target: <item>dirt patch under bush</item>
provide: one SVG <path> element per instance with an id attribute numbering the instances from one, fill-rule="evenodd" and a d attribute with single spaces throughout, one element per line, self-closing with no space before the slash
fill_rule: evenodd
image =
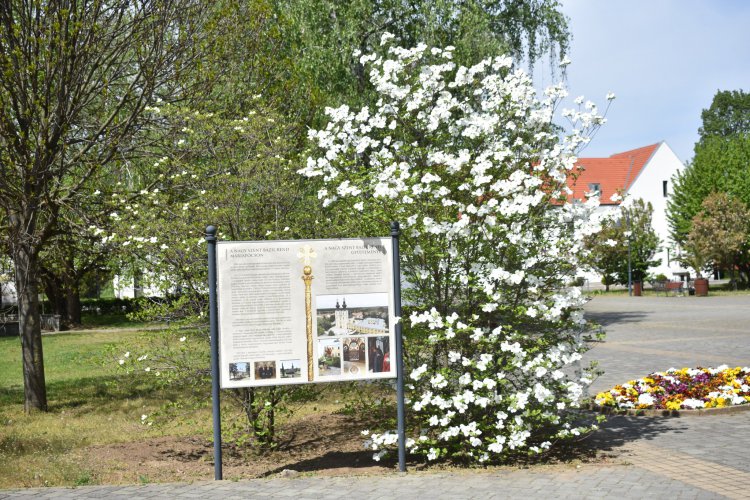
<path id="1" fill-rule="evenodd" d="M 258 454 L 251 447 L 244 448 L 228 445 L 223 446 L 223 473 L 225 479 L 246 479 L 264 477 L 290 470 L 302 473 L 313 472 L 320 475 L 379 474 L 394 470 L 396 462 L 392 459 L 375 462 L 371 453 L 363 449 L 362 425 L 348 417 L 336 414 L 315 414 L 296 420 L 292 429 L 283 429 L 278 450 Z M 88 447 L 79 451 L 81 464 L 90 471 L 95 482 L 107 484 L 209 480 L 214 478 L 213 443 L 203 438 L 166 436 L 143 441 Z"/>

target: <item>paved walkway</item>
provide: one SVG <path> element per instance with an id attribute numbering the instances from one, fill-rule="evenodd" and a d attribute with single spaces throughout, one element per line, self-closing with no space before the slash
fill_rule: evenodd
<path id="1" fill-rule="evenodd" d="M 55 488 L 0 491 L 0 498 L 36 497 L 61 499 L 94 498 L 340 498 L 383 499 L 425 497 L 432 499 L 478 498 L 629 498 L 677 498 L 681 499 L 750 498 L 750 410 L 735 413 L 677 418 L 614 417 L 590 439 L 591 447 L 600 451 L 602 459 L 589 463 L 444 473 L 395 473 L 389 476 L 317 477 L 302 475 L 256 480 L 132 486 L 95 486 L 72 489 Z M 750 365 L 750 296 L 732 297 L 607 297 L 595 297 L 586 307 L 590 315 L 606 325 L 609 339 L 595 345 L 585 359 L 598 359 L 607 373 L 593 384 L 594 391 L 671 366 Z"/>
<path id="2" fill-rule="evenodd" d="M 733 366 L 750 366 L 750 295 L 714 297 L 652 297 L 596 296 L 586 305 L 587 317 L 596 320 L 605 327 L 607 334 L 605 342 L 596 343 L 593 348 L 584 358 L 584 363 L 596 359 L 605 370 L 605 374 L 592 384 L 591 393 L 598 392 L 633 378 L 638 378 L 654 371 L 662 371 L 671 367 L 714 367 L 724 363 Z"/>

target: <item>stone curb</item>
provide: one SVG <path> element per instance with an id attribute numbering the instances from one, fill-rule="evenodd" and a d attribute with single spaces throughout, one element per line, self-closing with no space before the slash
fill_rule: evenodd
<path id="1" fill-rule="evenodd" d="M 723 407 L 688 410 L 650 409 L 617 409 L 609 407 L 601 407 L 594 405 L 590 405 L 589 409 L 598 413 L 609 415 L 636 416 L 651 417 L 696 417 L 712 415 L 731 414 L 750 410 L 750 404 L 739 405 Z"/>

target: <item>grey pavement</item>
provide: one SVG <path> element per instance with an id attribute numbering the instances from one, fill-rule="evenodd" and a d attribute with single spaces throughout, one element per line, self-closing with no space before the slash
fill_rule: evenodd
<path id="1" fill-rule="evenodd" d="M 630 297 L 624 296 L 595 296 L 586 306 L 587 317 L 595 320 L 604 326 L 607 336 L 604 342 L 592 344 L 593 348 L 584 357 L 584 362 L 595 360 L 605 369 L 605 374 L 594 382 L 591 387 L 592 394 L 634 378 L 639 378 L 655 371 L 662 371 L 672 367 L 715 367 L 721 364 L 733 366 L 750 366 L 750 295 L 697 297 L 691 296 Z"/>
<path id="2" fill-rule="evenodd" d="M 423 496 L 432 499 L 474 498 L 629 498 L 674 498 L 683 499 L 750 498 L 750 411 L 702 416 L 666 417 L 613 417 L 585 443 L 598 452 L 599 459 L 552 466 L 511 467 L 453 472 L 412 472 L 379 476 L 350 475 L 337 477 L 302 475 L 252 480 L 128 486 L 91 486 L 75 488 L 50 488 L 0 491 L 0 498 L 32 497 L 69 499 L 92 498 L 338 498 L 388 499 Z M 605 325 L 609 335 L 604 342 L 596 342 L 584 359 L 599 361 L 606 374 L 594 382 L 591 390 L 598 391 L 628 380 L 671 367 L 733 365 L 750 366 L 750 296 L 726 297 L 624 297 L 596 296 L 587 306 L 588 315 Z"/>

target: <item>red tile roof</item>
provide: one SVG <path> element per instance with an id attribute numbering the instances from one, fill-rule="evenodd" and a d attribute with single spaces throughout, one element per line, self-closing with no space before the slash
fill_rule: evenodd
<path id="1" fill-rule="evenodd" d="M 585 194 L 591 191 L 590 184 L 600 184 L 600 200 L 602 205 L 618 204 L 611 201 L 610 197 L 618 191 L 627 191 L 632 185 L 657 148 L 661 143 L 651 145 L 632 150 L 614 154 L 607 158 L 579 158 L 577 165 L 583 169 L 576 180 L 569 178 L 568 185 L 573 191 L 571 198 L 585 200 Z"/>

